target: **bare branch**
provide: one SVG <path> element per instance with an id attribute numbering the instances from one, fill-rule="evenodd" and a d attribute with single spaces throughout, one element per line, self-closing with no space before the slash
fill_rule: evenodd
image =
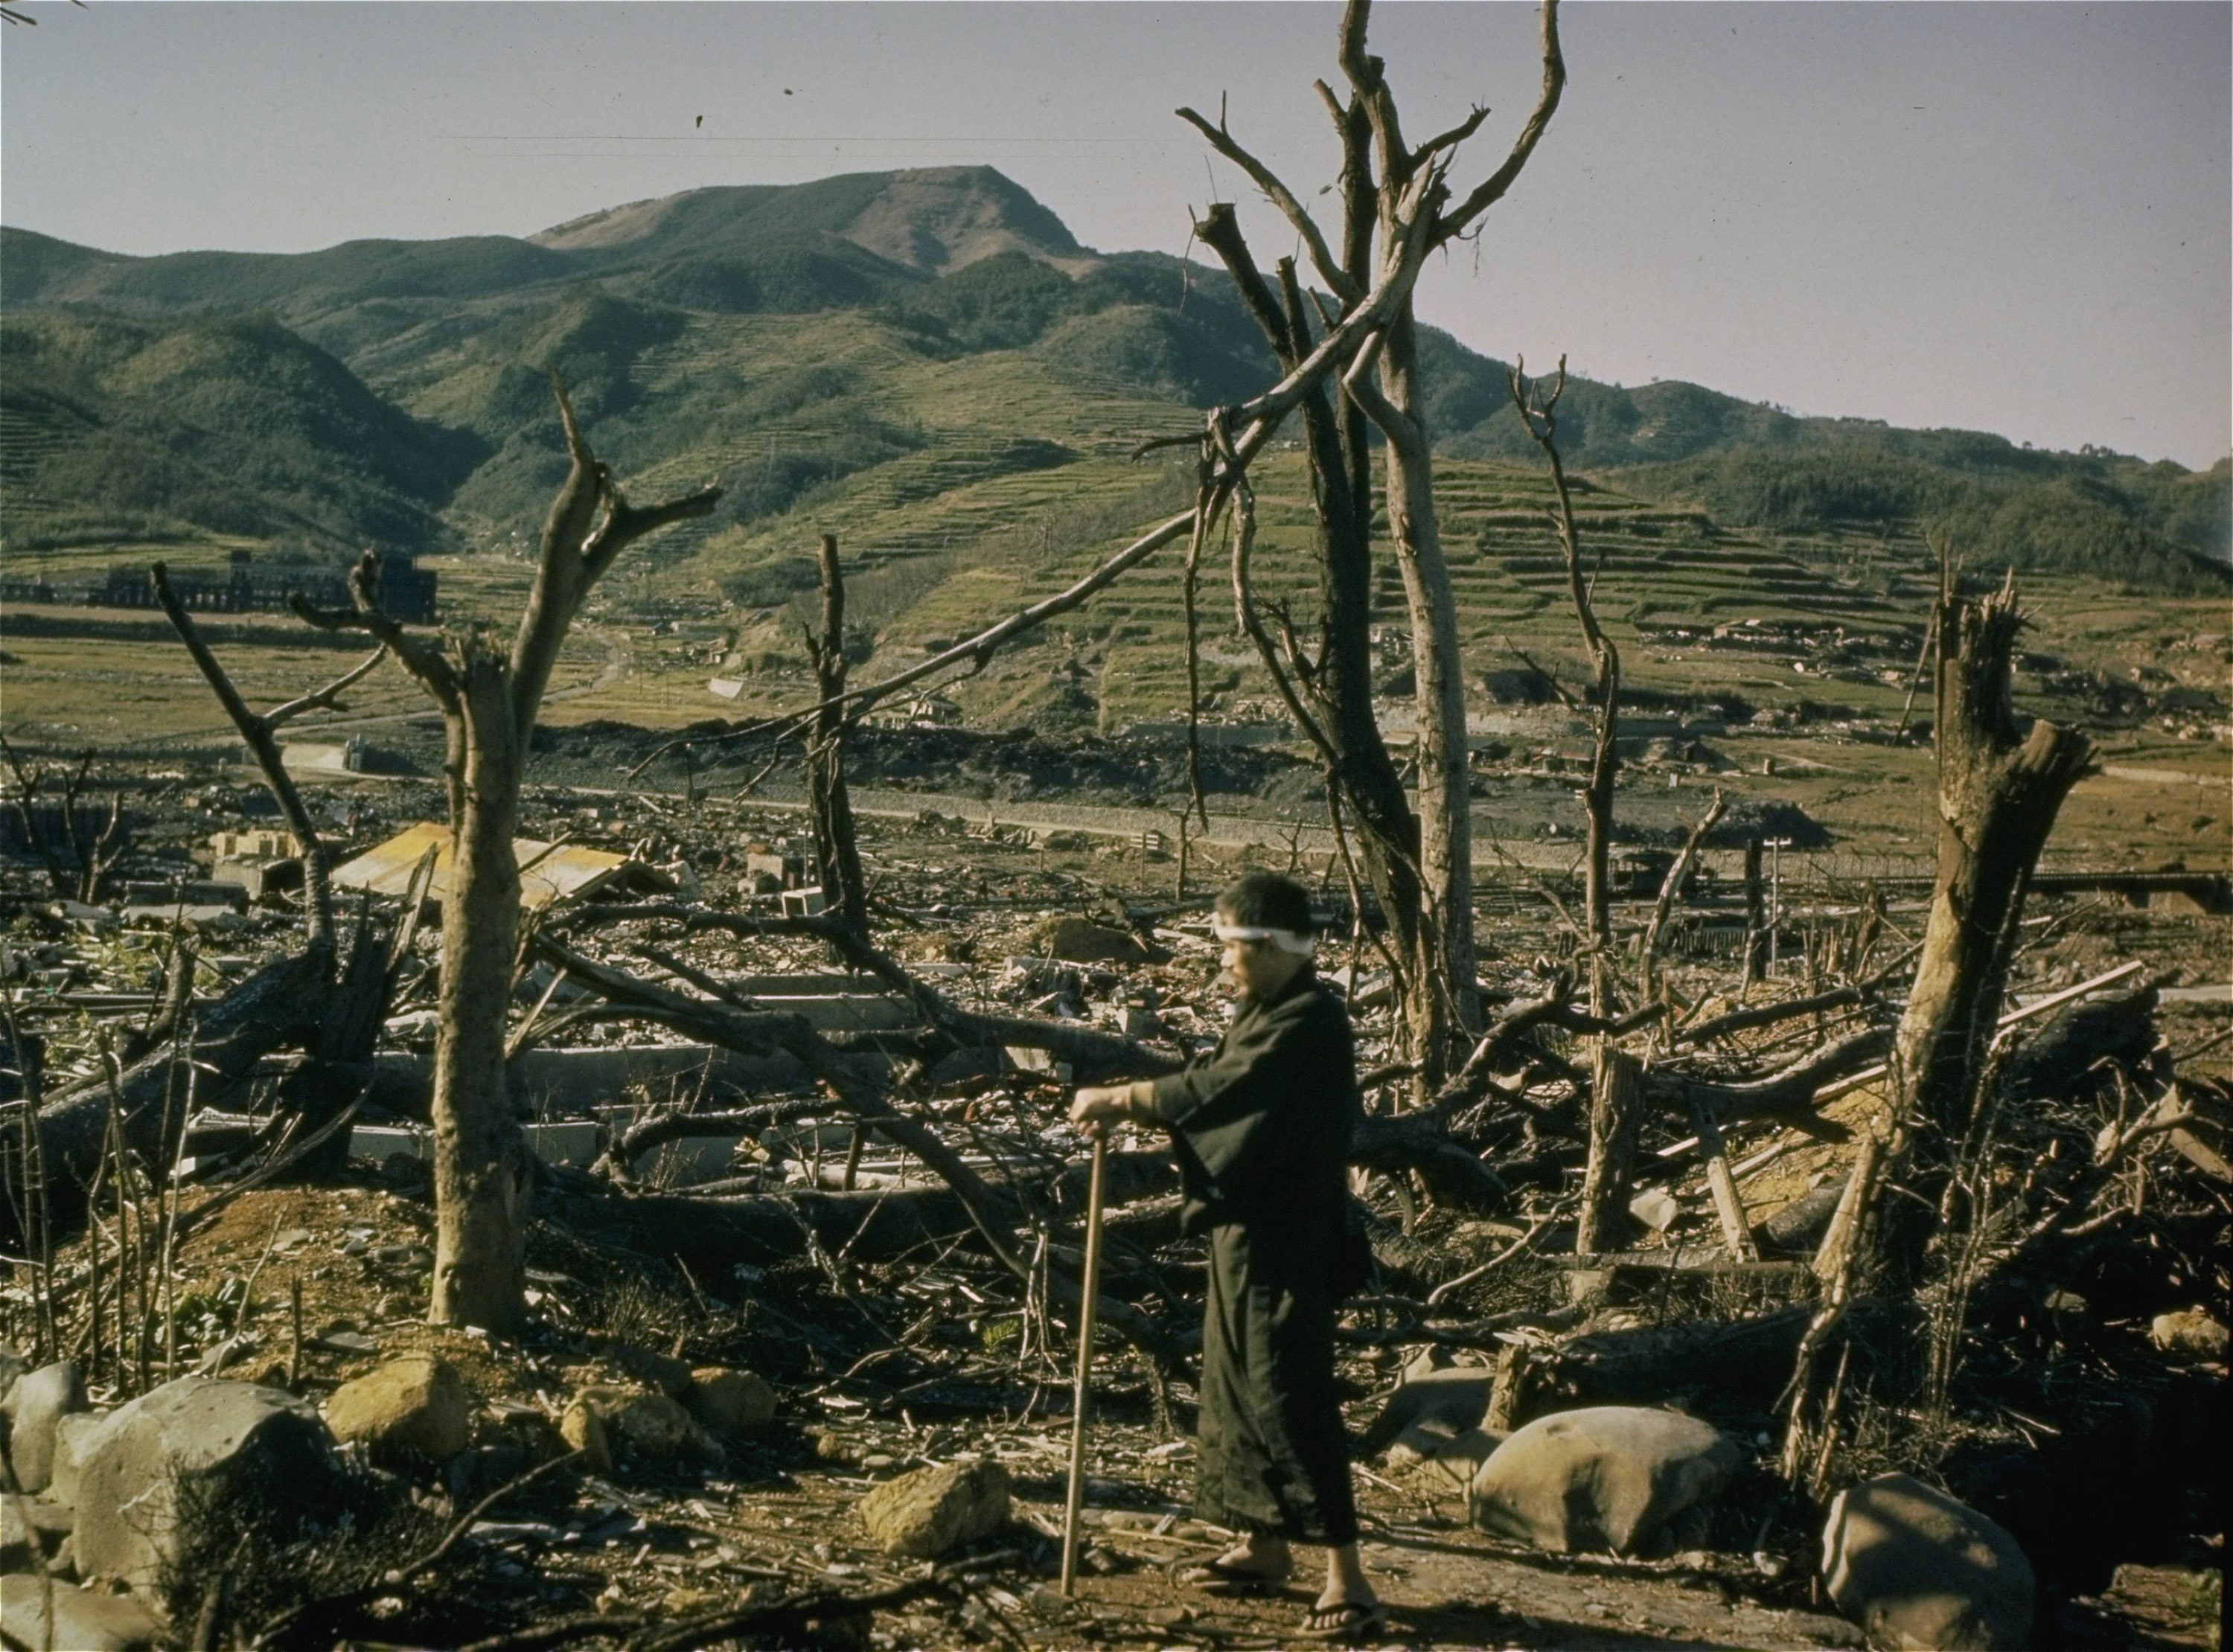
<path id="1" fill-rule="evenodd" d="M 606 491 L 608 514 L 584 550 L 589 582 L 594 583 L 626 545 L 678 522 L 706 517 L 719 502 L 724 490 L 711 480 L 695 491 L 649 507 L 631 505 L 616 485 L 608 483 Z"/>
<path id="2" fill-rule="evenodd" d="M 1332 770 L 1338 773 L 1340 756 L 1331 739 L 1304 699 L 1283 665 L 1256 609 L 1249 574 L 1255 524 L 1253 494 L 1244 483 L 1236 496 L 1232 544 L 1231 575 L 1236 622 L 1251 641 L 1291 716 Z"/>
<path id="3" fill-rule="evenodd" d="M 296 716 L 313 709 L 347 710 L 339 701 L 337 696 L 371 673 L 388 654 L 384 643 L 366 659 L 328 686 L 283 705 L 263 715 L 264 723 L 275 730 Z"/>
<path id="4" fill-rule="evenodd" d="M 1652 911 L 1639 942 L 1638 982 L 1641 995 L 1648 999 L 1653 996 L 1654 966 L 1659 941 L 1675 901 L 1688 879 L 1703 840 L 1726 813 L 1726 798 L 1717 787 L 1706 810 L 1694 826 L 1664 878 Z"/>
<path id="5" fill-rule="evenodd" d="M 1358 302 L 1364 293 L 1331 254 L 1320 230 L 1300 202 L 1272 171 L 1234 139 L 1221 119 L 1215 127 L 1188 107 L 1176 110 L 1177 116 L 1193 125 L 1219 153 L 1241 168 L 1286 218 L 1304 242 L 1320 279 L 1346 304 Z"/>
<path id="6" fill-rule="evenodd" d="M 348 579 L 354 610 L 348 613 L 316 608 L 296 593 L 290 597 L 290 608 L 306 622 L 329 632 L 359 631 L 368 633 L 382 644 L 446 711 L 454 710 L 462 689 L 455 671 L 438 650 L 406 634 L 400 623 L 380 607 L 377 597 L 381 557 L 377 549 L 367 549 Z"/>
<path id="7" fill-rule="evenodd" d="M 159 561 L 149 569 L 151 585 L 161 608 L 218 701 L 254 756 L 263 777 L 302 847 L 308 935 L 312 946 L 331 948 L 334 933 L 332 900 L 324 847 L 311 816 L 284 764 L 271 723 L 248 707 L 171 586 L 166 565 Z"/>
<path id="8" fill-rule="evenodd" d="M 1540 32 L 1543 72 L 1539 100 L 1503 164 L 1453 211 L 1442 214 L 1436 228 L 1432 244 L 1439 246 L 1463 232 L 1475 218 L 1504 196 L 1528 161 L 1558 107 L 1566 79 L 1566 69 L 1557 26 L 1557 0 L 1543 0 L 1540 15 Z"/>
<path id="9" fill-rule="evenodd" d="M 1414 167 L 1425 164 L 1441 151 L 1455 148 L 1473 134 L 1491 112 L 1487 105 L 1476 105 L 1466 118 L 1455 126 L 1428 140 L 1413 152 L 1411 161 Z"/>

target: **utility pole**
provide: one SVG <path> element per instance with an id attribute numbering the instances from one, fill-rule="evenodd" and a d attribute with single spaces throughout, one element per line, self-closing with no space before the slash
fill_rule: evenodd
<path id="1" fill-rule="evenodd" d="M 1765 839 L 1767 847 L 1772 850 L 1770 868 L 1770 906 L 1768 927 L 1768 974 L 1773 977 L 1778 959 L 1782 910 L 1781 891 L 1781 850 L 1794 844 L 1794 841 L 1787 836 Z"/>

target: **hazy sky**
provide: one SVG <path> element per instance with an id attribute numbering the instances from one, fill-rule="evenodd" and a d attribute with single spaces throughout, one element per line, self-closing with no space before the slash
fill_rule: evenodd
<path id="1" fill-rule="evenodd" d="M 2233 446 L 2233 12 L 2228 3 L 1576 3 L 1563 13 L 1571 84 L 1545 144 L 1478 244 L 1455 250 L 1422 287 L 1422 314 L 1481 349 L 1630 383 L 1679 377 L 1802 412 L 1982 428 L 2049 446 L 2104 446 L 2202 467 Z M 982 161 L 1016 179 L 1097 249 L 1186 248 L 1190 208 L 1248 188 L 1170 114 L 1227 100 L 1233 127 L 1307 195 L 1331 178 L 1331 139 L 1310 81 L 1329 75 L 1337 8 L 1313 3 L 714 4 L 645 3 L 36 3 L 37 27 L 0 30 L 0 218 L 115 251 L 309 249 L 353 237 L 529 232 L 606 205 L 715 183 L 793 182 L 838 172 Z M 1538 72 L 1529 6 L 1456 1 L 1383 6 L 1372 29 L 1414 135 L 1441 129 L 1479 99 L 1494 106 L 1461 183 L 1494 166 L 1531 102 Z M 1292 236 L 1259 211 L 1254 239 L 1267 262 Z"/>

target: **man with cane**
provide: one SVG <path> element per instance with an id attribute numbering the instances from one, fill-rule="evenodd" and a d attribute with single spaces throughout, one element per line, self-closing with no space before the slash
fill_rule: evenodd
<path id="1" fill-rule="evenodd" d="M 1169 1131 L 1185 1190 L 1184 1225 L 1210 1239 L 1198 1437 L 1197 1514 L 1242 1534 L 1234 1548 L 1186 1576 L 1201 1588 L 1227 1593 L 1276 1589 L 1292 1572 L 1291 1540 L 1322 1544 L 1329 1550 L 1325 1586 L 1299 1630 L 1302 1639 L 1360 1640 L 1383 1627 L 1386 1616 L 1360 1565 L 1347 1441 L 1333 1384 L 1333 1317 L 1341 1300 L 1362 1284 L 1371 1265 L 1362 1232 L 1349 1222 L 1346 1156 L 1361 1110 L 1351 1035 L 1344 1006 L 1317 978 L 1312 962 L 1314 926 L 1305 891 L 1283 876 L 1252 871 L 1223 891 L 1214 914 L 1227 975 L 1241 999 L 1236 1018 L 1214 1053 L 1165 1078 L 1123 1086 L 1080 1088 L 1071 1109 L 1072 1122 L 1098 1135 L 1120 1119 L 1156 1124 Z"/>

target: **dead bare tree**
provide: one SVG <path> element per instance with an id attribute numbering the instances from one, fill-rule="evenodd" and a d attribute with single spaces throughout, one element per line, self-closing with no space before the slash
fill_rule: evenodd
<path id="1" fill-rule="evenodd" d="M 627 545 L 663 527 L 710 512 L 720 495 L 714 485 L 648 508 L 631 504 L 582 434 L 564 389 L 552 379 L 570 464 L 542 530 L 535 582 L 508 654 L 480 629 L 445 634 L 438 645 L 411 634 L 377 603 L 379 556 L 368 551 L 351 576 L 352 612 L 318 612 L 298 602 L 297 611 L 323 628 L 365 631 L 381 642 L 437 703 L 444 717 L 452 858 L 445 903 L 433 1107 L 435 1139 L 436 1256 L 430 1320 L 509 1332 L 524 1318 L 524 1242 L 532 1169 L 512 1112 L 505 1080 L 505 1018 L 519 943 L 520 879 L 511 842 L 518 832 L 522 783 L 533 727 L 562 643 L 587 594 Z"/>
<path id="2" fill-rule="evenodd" d="M 1370 0 L 1350 0 L 1338 43 L 1347 100 L 1320 81 L 1316 89 L 1331 115 L 1341 152 L 1338 236 L 1329 238 L 1293 192 L 1219 122 L 1179 110 L 1219 153 L 1240 166 L 1291 224 L 1340 314 L 1304 289 L 1292 259 L 1276 265 L 1276 288 L 1256 263 L 1229 204 L 1211 205 L 1195 229 L 1223 263 L 1288 378 L 1366 311 L 1369 291 L 1395 289 L 1395 296 L 1340 359 L 1341 398 L 1314 384 L 1300 396 L 1315 516 L 1320 621 L 1315 657 L 1286 629 L 1284 660 L 1252 611 L 1244 544 L 1236 537 L 1235 589 L 1237 615 L 1296 720 L 1322 752 L 1334 808 L 1346 806 L 1361 828 L 1365 875 L 1388 914 L 1403 969 L 1407 1029 L 1429 1094 L 1479 1021 L 1472 901 L 1471 829 L 1462 668 L 1455 597 L 1441 544 L 1418 366 L 1410 279 L 1424 256 L 1467 231 L 1520 175 L 1557 106 L 1566 77 L 1553 0 L 1542 7 L 1540 97 L 1501 166 L 1462 199 L 1454 201 L 1448 180 L 1456 148 L 1487 119 L 1486 107 L 1415 148 L 1406 141 L 1382 62 L 1366 50 Z M 1415 812 L 1373 716 L 1369 627 L 1373 496 L 1369 435 L 1376 428 L 1387 444 L 1385 504 L 1409 611 L 1420 803 Z"/>
<path id="3" fill-rule="evenodd" d="M 866 891 L 846 781 L 844 746 L 850 720 L 840 708 L 849 669 L 844 653 L 845 597 L 836 536 L 823 535 L 818 548 L 821 598 L 819 632 L 808 631 L 805 638 L 819 698 L 807 745 L 806 780 L 819 880 L 826 901 L 849 929 L 865 939 L 868 933 Z"/>
<path id="4" fill-rule="evenodd" d="M 98 901 L 106 876 L 123 848 L 124 791 L 120 789 L 113 793 L 107 823 L 96 831 L 81 798 L 96 753 L 89 749 L 82 753 L 75 768 L 62 775 L 58 804 L 60 842 L 41 818 L 38 797 L 49 776 L 43 764 L 27 768 L 15 747 L 0 735 L 0 750 L 16 784 L 9 803 L 26 848 L 40 860 L 56 895 L 88 903 Z"/>
<path id="5" fill-rule="evenodd" d="M 2021 913 L 2037 861 L 2066 796 L 2089 765 L 2093 747 L 2084 734 L 2040 719 L 2026 732 L 2017 726 L 2011 699 L 2014 648 L 2023 624 L 2012 573 L 1992 595 L 1976 600 L 1956 594 L 1950 566 L 1943 556 L 1936 630 L 1940 641 L 1934 728 L 1938 782 L 1938 867 L 1921 958 L 1892 1050 L 1897 1124 L 1886 1156 L 1888 1174 L 1920 1197 L 1898 1200 L 1879 1228 L 1878 1256 L 1898 1278 L 1915 1279 L 1935 1229 L 1956 1143 L 1965 1136 L 1984 1081 Z"/>
<path id="6" fill-rule="evenodd" d="M 1571 595 L 1592 665 L 1592 748 L 1590 771 L 1581 794 L 1585 813 L 1585 914 L 1592 954 L 1591 1005 L 1593 1014 L 1609 1013 L 1611 993 L 1609 860 L 1618 764 L 1617 750 L 1620 664 L 1618 650 L 1598 621 L 1593 605 L 1594 572 L 1585 575 L 1568 483 L 1556 441 L 1556 406 L 1566 382 L 1564 356 L 1546 394 L 1540 381 L 1531 387 L 1524 375 L 1524 361 L 1516 362 L 1510 374 L 1511 394 L 1527 432 L 1546 456 L 1554 493 L 1553 519 L 1559 540 Z"/>

